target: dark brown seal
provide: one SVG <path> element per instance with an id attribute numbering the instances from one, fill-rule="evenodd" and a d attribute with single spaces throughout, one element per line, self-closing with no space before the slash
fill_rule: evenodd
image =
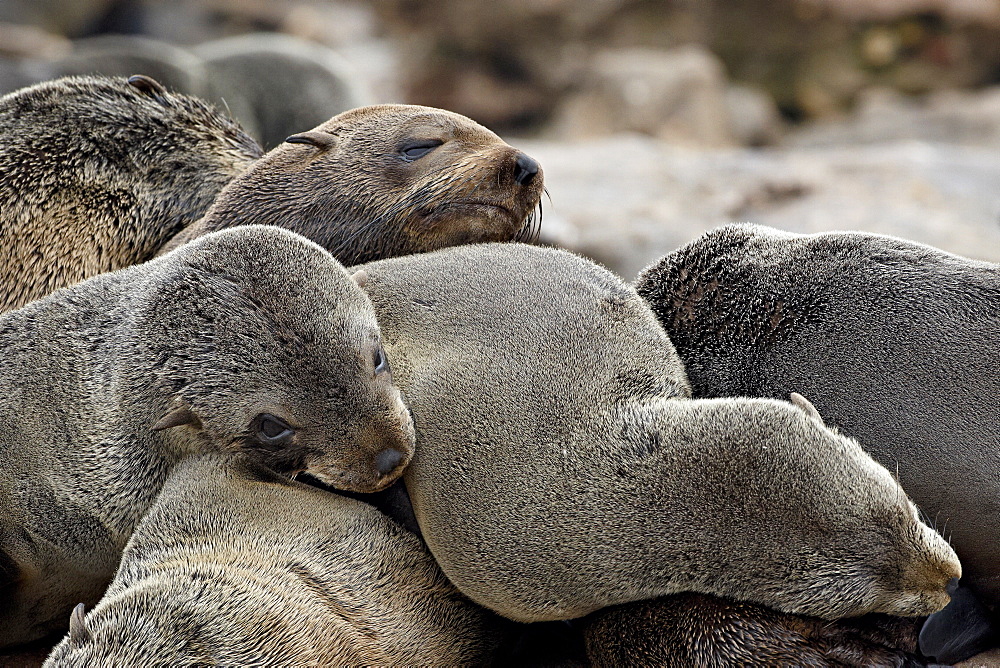
<path id="1" fill-rule="evenodd" d="M 292 136 L 224 189 L 204 218 L 173 240 L 164 251 L 212 230 L 252 223 L 277 225 L 297 232 L 319 243 L 346 265 L 469 243 L 531 239 L 537 232 L 535 211 L 543 191 L 543 174 L 538 163 L 474 121 L 449 111 L 410 105 L 383 105 L 358 108 L 339 115 L 310 131 Z"/>
<path id="2" fill-rule="evenodd" d="M 223 186 L 261 154 L 259 146 L 233 121 L 199 99 L 168 92 L 152 78 L 137 76 L 131 78 L 71 77 L 35 85 L 0 98 L 0 230 L 5 243 L 5 260 L 0 265 L 0 313 L 97 274 L 151 259 L 168 238 L 201 217 Z"/>

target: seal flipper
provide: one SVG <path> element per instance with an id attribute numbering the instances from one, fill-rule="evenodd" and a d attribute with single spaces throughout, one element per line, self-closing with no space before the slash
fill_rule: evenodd
<path id="1" fill-rule="evenodd" d="M 944 608 L 928 617 L 919 633 L 919 647 L 922 654 L 943 663 L 952 664 L 969 658 L 996 645 L 1000 640 L 1000 629 L 987 607 L 970 588 L 958 583 L 951 592 L 951 602 Z"/>

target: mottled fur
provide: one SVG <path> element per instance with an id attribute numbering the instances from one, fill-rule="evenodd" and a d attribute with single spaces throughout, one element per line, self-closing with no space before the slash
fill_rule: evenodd
<path id="1" fill-rule="evenodd" d="M 369 299 L 339 264 L 318 246 L 288 231 L 255 225 L 214 234 L 155 261 L 95 277 L 0 317 L 0 385 L 6 389 L 0 397 L 0 556 L 6 572 L 0 586 L 0 646 L 29 641 L 65 625 L 72 604 L 96 602 L 113 573 L 125 542 L 173 466 L 187 455 L 206 450 L 238 450 L 286 475 L 304 469 L 330 485 L 361 491 L 379 490 L 397 477 L 413 451 L 412 421 L 388 372 L 378 373 L 372 358 L 380 348 L 380 333 Z M 296 430 L 280 445 L 261 440 L 254 426 L 263 414 L 275 415 Z M 399 454 L 391 471 L 383 470 L 383 454 Z"/>
<path id="2" fill-rule="evenodd" d="M 633 289 L 602 268 L 568 253 L 516 244 L 486 244 L 366 264 L 367 286 L 417 425 L 418 450 L 404 477 L 422 534 L 448 578 L 474 601 L 520 622 L 575 618 L 609 605 L 688 590 L 732 596 L 785 610 L 830 618 L 869 612 L 928 613 L 946 604 L 945 584 L 959 572 L 957 560 L 942 538 L 923 523 L 892 476 L 852 442 L 788 402 L 760 399 L 692 400 L 681 362 L 651 311 Z"/>
<path id="3" fill-rule="evenodd" d="M 501 620 L 467 600 L 446 580 L 421 541 L 366 504 L 283 479 L 237 458 L 209 456 L 179 464 L 125 548 L 120 568 L 103 599 L 54 650 L 45 666 L 92 666 L 101 665 L 442 666 L 487 664 L 500 638 Z"/>
<path id="4" fill-rule="evenodd" d="M 201 217 L 223 186 L 262 154 L 258 146 L 236 123 L 202 101 L 153 87 L 130 85 L 124 78 L 72 77 L 35 85 L 0 98 L 0 235 L 5 247 L 5 260 L 0 266 L 0 311 L 10 310 L 53 291 L 99 273 L 139 263 L 152 257 L 169 238 Z"/>
<path id="5" fill-rule="evenodd" d="M 443 110 L 407 105 L 379 105 L 350 110 L 303 134 L 307 143 L 286 143 L 274 149 L 223 190 L 204 218 L 169 243 L 165 251 L 208 231 L 252 223 L 280 225 L 314 240 L 347 265 L 467 243 L 528 238 L 536 233 L 534 212 L 543 190 L 542 174 L 536 163 L 469 118 Z M 443 143 L 421 157 L 410 159 L 404 153 L 407 148 L 436 141 Z M 538 173 L 518 184 L 519 159 L 531 161 Z"/>

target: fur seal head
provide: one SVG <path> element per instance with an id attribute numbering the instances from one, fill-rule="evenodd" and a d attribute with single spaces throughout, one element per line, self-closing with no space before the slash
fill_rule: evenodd
<path id="1" fill-rule="evenodd" d="M 0 312 L 16 308 L 53 291 L 95 275 L 148 260 L 173 236 L 202 216 L 223 186 L 262 154 L 258 145 L 233 121 L 200 99 L 169 92 L 152 78 L 140 75 L 130 77 L 68 77 L 25 88 L 0 98 L 0 225 L 3 229 L 7 258 L 0 268 Z"/>
<path id="2" fill-rule="evenodd" d="M 393 482 L 413 454 L 413 423 L 393 378 L 370 301 L 354 279 L 320 247 L 291 232 L 268 226 L 253 226 L 212 234 L 164 258 L 169 269 L 157 274 L 138 311 L 136 325 L 145 335 L 137 341 L 143 368 L 152 370 L 158 397 L 169 397 L 151 423 L 153 431 L 179 430 L 189 438 L 242 450 L 274 470 L 291 475 L 303 470 L 330 486 L 357 491 L 376 491 Z M 289 281 L 289 272 L 278 267 L 290 267 L 309 280 Z"/>
<path id="3" fill-rule="evenodd" d="M 393 256 L 429 251 L 448 246 L 489 241 L 526 240 L 536 235 L 540 216 L 535 214 L 543 189 L 542 169 L 536 161 L 505 143 L 494 133 L 464 116 L 438 109 L 409 105 L 377 105 L 347 111 L 309 131 L 294 135 L 224 189 L 203 220 L 171 242 L 168 249 L 208 231 L 249 223 L 270 224 L 288 228 L 314 240 L 347 265 Z"/>

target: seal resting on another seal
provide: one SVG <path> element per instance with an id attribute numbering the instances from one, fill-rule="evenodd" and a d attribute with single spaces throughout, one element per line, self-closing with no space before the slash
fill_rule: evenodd
<path id="1" fill-rule="evenodd" d="M 489 664 L 507 623 L 464 598 L 444 576 L 421 541 L 367 504 L 286 480 L 241 458 L 210 455 L 180 463 L 166 482 L 159 497 L 139 523 L 123 553 L 121 565 L 104 597 L 85 618 L 75 610 L 68 635 L 53 651 L 45 666 L 146 665 L 326 665 L 432 666 Z"/>
<path id="2" fill-rule="evenodd" d="M 687 368 L 696 397 L 746 396 L 779 397 L 792 390 L 806 393 L 830 422 L 862 443 L 875 458 L 896 471 L 903 486 L 934 524 L 945 527 L 964 568 L 963 586 L 995 604 L 1000 600 L 1000 425 L 996 404 L 1000 383 L 996 354 L 1000 346 L 1000 266 L 959 257 L 924 245 L 890 237 L 860 233 L 792 234 L 760 226 L 736 225 L 714 230 L 657 262 L 641 274 L 636 285 L 667 330 Z"/>
<path id="3" fill-rule="evenodd" d="M 333 487 L 363 491 L 382 489 L 397 478 L 413 452 L 413 423 L 391 376 L 370 301 L 338 262 L 320 247 L 291 232 L 268 226 L 252 226 L 210 235 L 158 260 L 93 278 L 0 317 L 0 346 L 5 360 L 0 377 L 0 465 L 0 646 L 31 641 L 63 626 L 74 603 L 95 603 L 113 574 L 126 541 L 175 464 L 188 455 L 207 450 L 239 451 L 284 475 L 304 470 Z"/>
<path id="4" fill-rule="evenodd" d="M 0 312 L 16 308 L 53 291 L 89 277 L 150 259 L 169 238 L 202 216 L 224 185 L 261 155 L 260 147 L 233 121 L 199 99 L 171 93 L 147 76 L 129 78 L 73 77 L 46 82 L 0 97 L 0 235 L 8 252 L 0 268 Z"/>
<path id="5" fill-rule="evenodd" d="M 636 291 L 606 270 L 569 253 L 517 244 L 482 244 L 365 264 L 366 285 L 416 422 L 418 447 L 404 478 L 421 534 L 448 578 L 469 598 L 518 622 L 576 618 L 610 605 L 684 591 L 723 594 L 788 611 L 830 618 L 876 612 L 914 615 L 931 613 L 947 604 L 946 583 L 961 572 L 957 559 L 942 537 L 922 523 L 897 482 L 853 441 L 832 431 L 808 411 L 787 402 L 764 399 L 691 400 L 683 367 L 663 329 Z"/>
<path id="6" fill-rule="evenodd" d="M 223 189 L 205 216 L 164 247 L 164 252 L 209 231 L 251 223 L 278 225 L 297 232 L 322 245 L 346 265 L 475 242 L 524 240 L 537 233 L 535 210 L 543 191 L 543 176 L 539 163 L 504 142 L 492 132 L 464 116 L 438 109 L 408 105 L 377 105 L 347 111 L 309 131 L 291 137 Z"/>

